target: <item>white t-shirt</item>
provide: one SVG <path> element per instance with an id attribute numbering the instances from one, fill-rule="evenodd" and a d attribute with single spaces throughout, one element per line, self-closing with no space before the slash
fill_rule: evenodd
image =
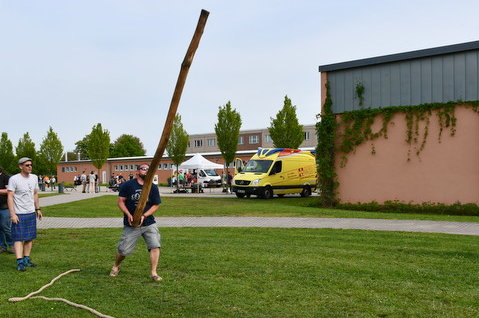
<path id="1" fill-rule="evenodd" d="M 14 192 L 13 200 L 14 202 L 14 209 L 16 214 L 26 214 L 35 212 L 34 199 L 34 191 L 39 189 L 38 184 L 38 179 L 36 175 L 30 174 L 27 178 L 18 173 L 10 178 L 7 188 L 9 192 L 10 191 Z"/>

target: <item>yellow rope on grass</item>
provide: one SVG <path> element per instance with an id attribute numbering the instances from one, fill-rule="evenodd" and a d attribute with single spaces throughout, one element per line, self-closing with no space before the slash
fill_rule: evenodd
<path id="1" fill-rule="evenodd" d="M 72 269 L 55 277 L 51 282 L 45 285 L 38 290 L 29 294 L 24 297 L 17 297 L 9 298 L 9 302 L 17 302 L 26 300 L 30 298 L 38 298 L 51 301 L 61 301 L 66 303 L 74 307 L 84 309 L 100 317 L 105 318 L 115 318 L 109 315 L 105 315 L 91 308 L 84 305 L 75 303 L 63 298 L 49 298 L 42 296 L 33 296 L 40 293 L 45 289 L 50 286 L 62 277 L 70 273 L 80 271 L 80 269 Z"/>

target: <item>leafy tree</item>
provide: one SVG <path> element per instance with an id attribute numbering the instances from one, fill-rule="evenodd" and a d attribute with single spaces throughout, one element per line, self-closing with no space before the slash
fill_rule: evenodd
<path id="1" fill-rule="evenodd" d="M 280 148 L 289 148 L 296 149 L 300 146 L 304 139 L 303 126 L 299 124 L 296 113 L 296 106 L 292 106 L 291 99 L 285 96 L 283 108 L 277 113 L 276 118 L 271 118 L 271 127 L 268 128 L 271 138 L 275 147 Z"/>
<path id="2" fill-rule="evenodd" d="M 101 123 L 97 123 L 99 124 L 93 126 L 91 133 L 87 137 L 87 152 L 92 161 L 92 163 L 98 170 L 98 174 L 100 177 L 100 170 L 107 159 L 109 155 L 110 143 L 110 135 L 108 130 L 103 130 Z"/>
<path id="3" fill-rule="evenodd" d="M 124 134 L 115 140 L 114 144 L 111 144 L 110 151 L 110 158 L 128 157 L 139 156 L 145 156 L 146 152 L 142 143 L 139 138 L 132 135 Z"/>
<path id="4" fill-rule="evenodd" d="M 88 147 L 87 145 L 88 135 L 83 138 L 83 139 L 78 141 L 75 143 L 76 147 L 74 150 L 75 153 L 80 153 L 80 159 L 82 159 L 87 160 L 91 158 L 88 155 Z"/>
<path id="5" fill-rule="evenodd" d="M 8 138 L 8 134 L 6 132 L 2 132 L 2 133 L 0 141 L 0 167 L 2 167 L 7 173 L 12 174 L 18 170 L 17 167 L 15 160 L 15 156 L 13 152 L 13 146 L 11 142 Z"/>
<path id="6" fill-rule="evenodd" d="M 23 136 L 23 137 L 19 139 L 16 149 L 16 154 L 18 159 L 23 157 L 27 157 L 33 159 L 31 160 L 35 161 L 37 154 L 36 150 L 35 149 L 35 144 L 31 139 L 28 132 L 26 132 Z"/>
<path id="7" fill-rule="evenodd" d="M 63 153 L 63 147 L 61 142 L 56 134 L 50 126 L 46 136 L 43 140 L 38 154 L 38 169 L 35 171 L 40 174 L 49 174 L 53 175 L 56 174 L 58 161 L 60 161 Z"/>
<path id="8" fill-rule="evenodd" d="M 215 125 L 215 131 L 218 143 L 218 146 L 223 157 L 224 158 L 226 167 L 234 160 L 237 148 L 240 129 L 242 124 L 241 117 L 239 113 L 235 110 L 231 108 L 231 104 L 229 100 L 226 105 L 222 107 L 219 107 L 218 115 L 218 121 Z"/>
<path id="9" fill-rule="evenodd" d="M 179 171 L 179 165 L 184 161 L 188 144 L 189 137 L 181 121 L 181 117 L 178 113 L 175 117 L 167 146 L 166 145 L 166 150 L 171 159 L 176 166 L 177 177 L 178 176 Z M 177 178 L 177 190 L 179 190 L 179 183 Z"/>

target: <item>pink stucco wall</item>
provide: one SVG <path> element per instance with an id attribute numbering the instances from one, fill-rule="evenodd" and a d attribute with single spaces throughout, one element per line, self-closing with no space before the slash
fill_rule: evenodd
<path id="1" fill-rule="evenodd" d="M 355 153 L 348 154 L 348 160 L 345 167 L 339 167 L 340 153 L 336 160 L 339 185 L 338 192 L 339 199 L 344 203 L 370 202 L 374 200 L 381 203 L 387 200 L 398 200 L 405 203 L 412 203 L 435 202 L 450 204 L 457 202 L 479 204 L 479 114 L 463 106 L 457 106 L 456 110 L 457 124 L 455 136 L 450 137 L 448 129 L 443 131 L 441 144 L 438 140 L 439 126 L 435 113 L 431 117 L 426 146 L 418 158 L 415 154 L 415 147 L 411 148 L 411 160 L 407 162 L 409 146 L 406 142 L 406 122 L 404 114 L 400 113 L 395 115 L 389 128 L 388 139 L 380 137 L 373 142 L 377 154 L 371 154 L 371 142 L 364 143 L 356 148 Z M 376 120 L 373 132 L 378 130 L 382 120 Z"/>

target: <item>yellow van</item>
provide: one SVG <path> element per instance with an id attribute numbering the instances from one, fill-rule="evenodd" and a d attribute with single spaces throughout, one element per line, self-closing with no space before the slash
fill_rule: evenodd
<path id="1" fill-rule="evenodd" d="M 315 152 L 311 151 L 304 151 L 296 149 L 276 148 L 260 148 L 256 154 L 244 166 L 240 160 L 235 162 L 235 166 L 237 173 L 232 182 L 232 190 L 238 198 L 248 197 L 255 195 L 269 200 L 274 195 L 281 197 L 287 194 L 298 193 L 303 197 L 308 197 L 316 189 L 317 179 Z"/>

